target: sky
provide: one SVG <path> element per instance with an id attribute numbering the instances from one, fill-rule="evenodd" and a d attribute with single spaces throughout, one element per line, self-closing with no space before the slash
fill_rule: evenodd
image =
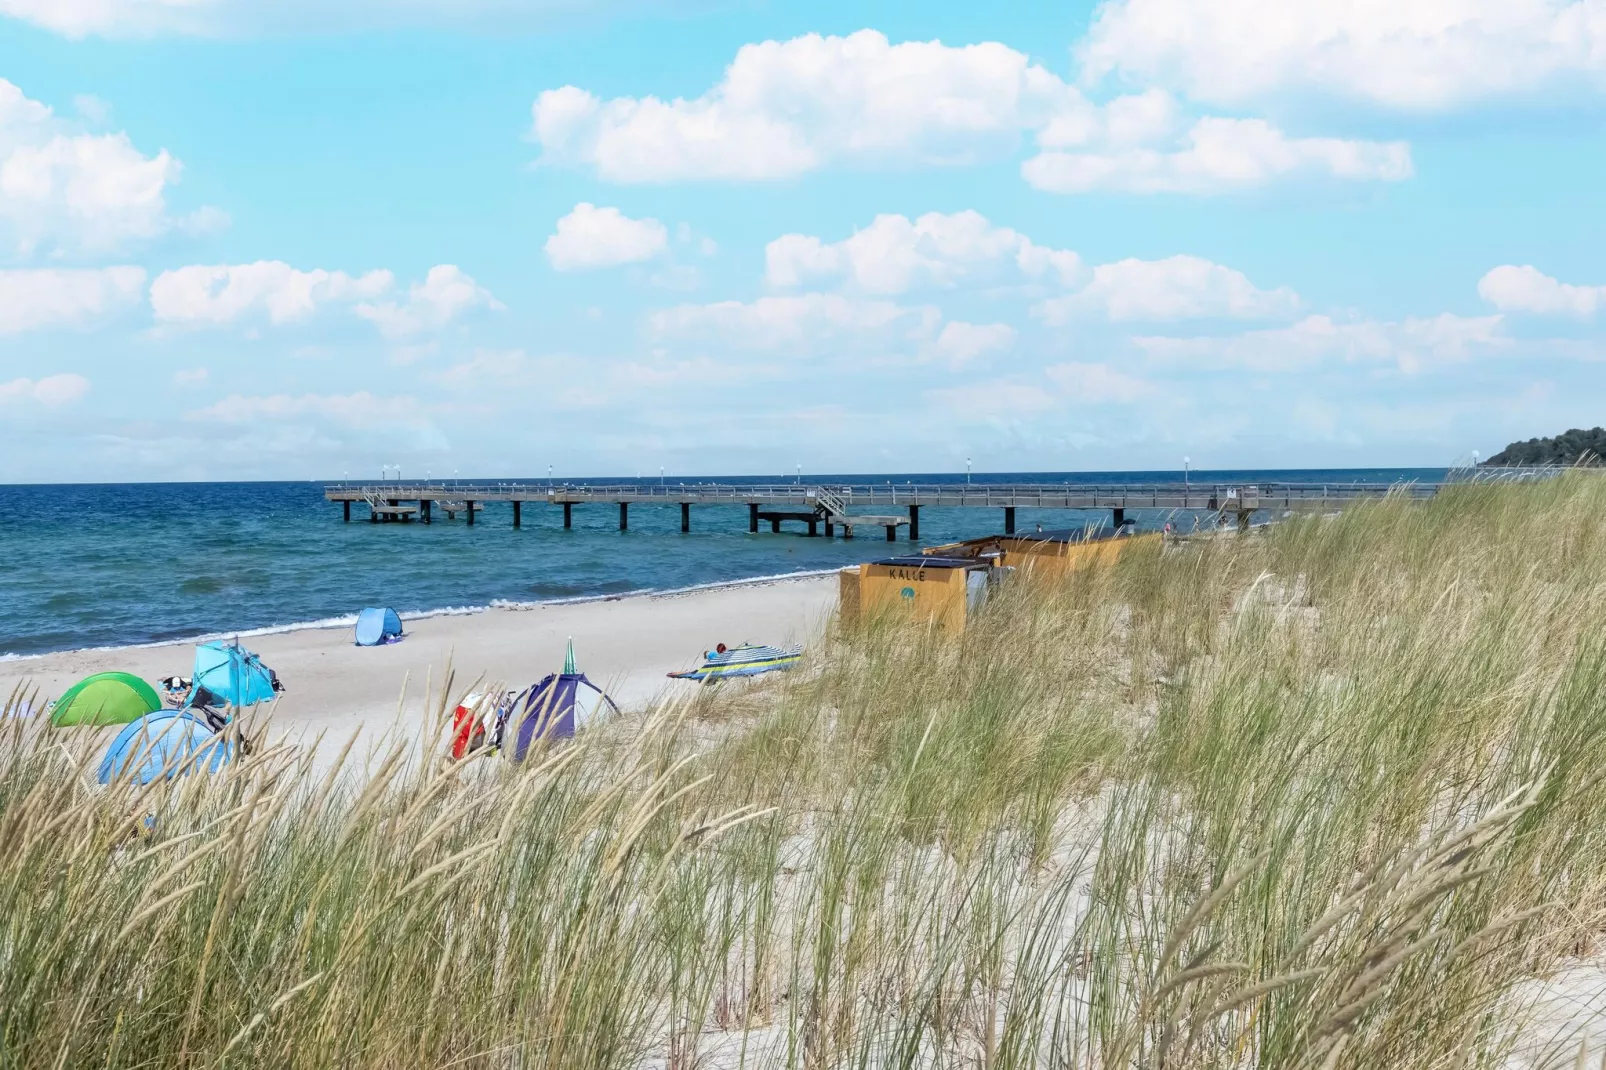
<path id="1" fill-rule="evenodd" d="M 1606 421 L 1606 0 L 1115 0 L 1023 5 L 705 0 L 0 0 L 0 482 L 366 478 L 749 474 L 1180 469 L 1451 465 L 1529 437 Z"/>

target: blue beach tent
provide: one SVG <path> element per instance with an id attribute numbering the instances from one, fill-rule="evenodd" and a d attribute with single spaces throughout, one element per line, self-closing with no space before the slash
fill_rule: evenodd
<path id="1" fill-rule="evenodd" d="M 400 639 L 403 633 L 402 623 L 395 610 L 388 608 L 365 608 L 359 613 L 355 628 L 355 641 L 357 646 L 374 646 Z"/>
<path id="2" fill-rule="evenodd" d="M 236 644 L 213 642 L 197 645 L 193 673 L 193 687 L 188 706 L 217 705 L 245 707 L 272 700 L 282 688 L 274 672 L 262 663 L 257 655 Z"/>
<path id="3" fill-rule="evenodd" d="M 149 714 L 125 726 L 111 744 L 99 768 L 98 779 L 101 784 L 108 784 L 115 778 L 127 777 L 140 786 L 162 776 L 186 775 L 198 770 L 214 774 L 234 758 L 234 744 L 217 733 L 205 720 L 186 710 L 168 709 Z"/>
<path id="4" fill-rule="evenodd" d="M 511 759 L 523 762 L 535 740 L 568 738 L 597 718 L 620 712 L 614 701 L 575 667 L 571 640 L 562 673 L 547 676 L 515 697 L 507 718 L 514 725 Z"/>

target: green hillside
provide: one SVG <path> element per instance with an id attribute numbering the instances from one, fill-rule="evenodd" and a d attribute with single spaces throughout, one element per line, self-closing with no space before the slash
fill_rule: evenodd
<path id="1" fill-rule="evenodd" d="M 1596 427 L 1590 430 L 1572 429 L 1552 438 L 1533 438 L 1523 442 L 1515 442 L 1491 457 L 1483 464 L 1494 466 L 1545 465 L 1549 464 L 1570 465 L 1587 456 L 1595 464 L 1606 455 L 1606 429 Z"/>

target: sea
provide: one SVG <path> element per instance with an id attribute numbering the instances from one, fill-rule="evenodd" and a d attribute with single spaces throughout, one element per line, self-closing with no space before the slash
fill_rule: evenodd
<path id="1" fill-rule="evenodd" d="M 438 513 L 433 523 L 369 524 L 359 504 L 349 524 L 318 482 L 0 485 L 0 660 L 66 650 L 147 644 L 222 635 L 246 635 L 349 623 L 365 605 L 390 606 L 406 617 L 482 611 L 491 606 L 601 599 L 829 570 L 913 548 L 907 540 L 890 547 L 879 533 L 849 541 L 786 532 L 749 534 L 746 506 L 692 506 L 692 533 L 681 534 L 678 505 L 631 505 L 629 531 L 617 531 L 618 509 L 606 504 L 574 506 L 572 529 L 564 530 L 560 507 L 526 503 L 520 528 L 513 529 L 509 504 L 491 502 L 472 527 Z M 1039 483 L 1052 484 L 1180 482 L 1182 472 L 812 475 L 807 484 Z M 1438 482 L 1446 469 L 1198 471 L 1189 477 L 1200 484 Z M 1002 510 L 924 507 L 921 512 L 921 544 L 930 545 L 1002 531 Z M 1078 528 L 1109 523 L 1109 512 L 1019 509 L 1017 531 Z M 1140 528 L 1193 524 L 1191 513 L 1132 510 Z M 784 477 L 706 477 L 698 483 L 742 484 L 792 482 Z M 637 480 L 568 480 L 568 486 Z"/>

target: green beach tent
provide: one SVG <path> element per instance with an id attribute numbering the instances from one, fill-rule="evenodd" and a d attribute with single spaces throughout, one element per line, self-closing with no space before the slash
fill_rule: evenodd
<path id="1" fill-rule="evenodd" d="M 141 678 L 122 672 L 105 672 L 89 676 L 69 688 L 56 702 L 51 713 L 51 722 L 53 726 L 126 724 L 161 709 L 163 704 L 154 688 Z"/>

